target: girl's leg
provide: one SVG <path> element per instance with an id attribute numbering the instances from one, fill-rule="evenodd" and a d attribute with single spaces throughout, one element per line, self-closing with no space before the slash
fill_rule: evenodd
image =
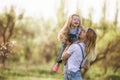
<path id="1" fill-rule="evenodd" d="M 61 63 L 62 62 L 61 58 L 64 50 L 65 50 L 66 46 L 65 42 L 64 44 L 63 42 L 62 45 L 59 55 L 58 53 L 57 62 L 57 63 Z"/>
<path id="2" fill-rule="evenodd" d="M 59 68 L 59 62 L 60 64 L 62 62 L 61 57 L 63 52 L 66 47 L 65 43 L 62 43 L 62 46 L 59 54 L 57 58 L 57 63 L 53 66 L 52 70 L 55 72 L 57 72 Z"/>

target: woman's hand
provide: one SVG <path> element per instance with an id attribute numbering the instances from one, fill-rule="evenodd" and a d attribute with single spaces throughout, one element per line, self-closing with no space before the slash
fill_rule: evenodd
<path id="1" fill-rule="evenodd" d="M 86 59 L 83 65 L 82 66 L 83 68 L 88 69 L 89 69 L 90 65 L 90 61 Z"/>
<path id="2" fill-rule="evenodd" d="M 66 52 L 68 49 L 70 45 L 67 45 L 67 46 L 64 51 L 61 58 L 63 62 L 64 61 L 66 64 L 67 59 L 71 56 L 67 53 Z"/>

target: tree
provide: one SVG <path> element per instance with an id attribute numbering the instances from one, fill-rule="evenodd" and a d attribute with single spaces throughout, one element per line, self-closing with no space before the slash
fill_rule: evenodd
<path id="1" fill-rule="evenodd" d="M 12 42 L 11 44 L 10 38 L 12 37 L 15 25 L 17 17 L 15 11 L 14 7 L 11 7 L 9 11 L 8 9 L 8 13 L 6 8 L 6 11 L 2 14 L 0 16 L 0 61 L 1 67 L 4 67 L 5 66 L 5 62 L 7 58 L 7 57 L 11 52 L 12 54 L 12 49 L 14 44 Z"/>
<path id="2" fill-rule="evenodd" d="M 104 2 L 103 11 L 103 17 L 102 17 L 100 22 L 99 25 L 92 25 L 92 28 L 93 26 L 98 34 L 97 43 L 97 57 L 95 61 L 91 62 L 91 66 L 99 62 L 99 63 L 101 66 L 102 67 L 106 70 L 104 71 L 107 72 L 107 69 L 111 67 L 115 70 L 113 71 L 118 71 L 116 70 L 120 68 L 120 63 L 119 65 L 120 58 L 117 57 L 120 57 L 120 53 L 119 55 L 120 52 L 119 47 L 120 49 L 119 43 L 120 45 L 120 34 L 119 30 L 120 30 L 117 24 L 118 24 L 117 21 L 118 23 L 117 19 L 118 20 L 117 18 L 119 10 L 118 12 L 118 5 L 116 5 L 116 9 L 115 20 L 114 20 L 112 24 L 112 22 L 110 23 L 107 22 L 105 18 L 106 10 L 106 2 Z M 83 74 L 83 78 L 84 77 L 86 73 L 89 70 L 84 70 L 82 74 Z M 102 65 L 100 63 L 101 61 Z"/>

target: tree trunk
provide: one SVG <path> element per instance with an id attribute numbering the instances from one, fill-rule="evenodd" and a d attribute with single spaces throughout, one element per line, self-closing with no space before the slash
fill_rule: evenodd
<path id="1" fill-rule="evenodd" d="M 0 68 L 4 68 L 5 66 L 6 56 L 4 55 L 5 56 L 0 56 Z"/>

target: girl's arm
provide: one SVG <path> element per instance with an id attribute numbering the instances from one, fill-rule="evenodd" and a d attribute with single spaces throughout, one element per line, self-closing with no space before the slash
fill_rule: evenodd
<path id="1" fill-rule="evenodd" d="M 65 39 L 67 39 L 66 35 L 62 33 L 59 33 L 57 37 L 58 41 L 64 42 Z"/>
<path id="2" fill-rule="evenodd" d="M 67 40 L 67 29 L 63 27 L 58 34 L 57 39 L 59 40 L 57 41 L 62 41 L 63 42 L 66 38 Z"/>

